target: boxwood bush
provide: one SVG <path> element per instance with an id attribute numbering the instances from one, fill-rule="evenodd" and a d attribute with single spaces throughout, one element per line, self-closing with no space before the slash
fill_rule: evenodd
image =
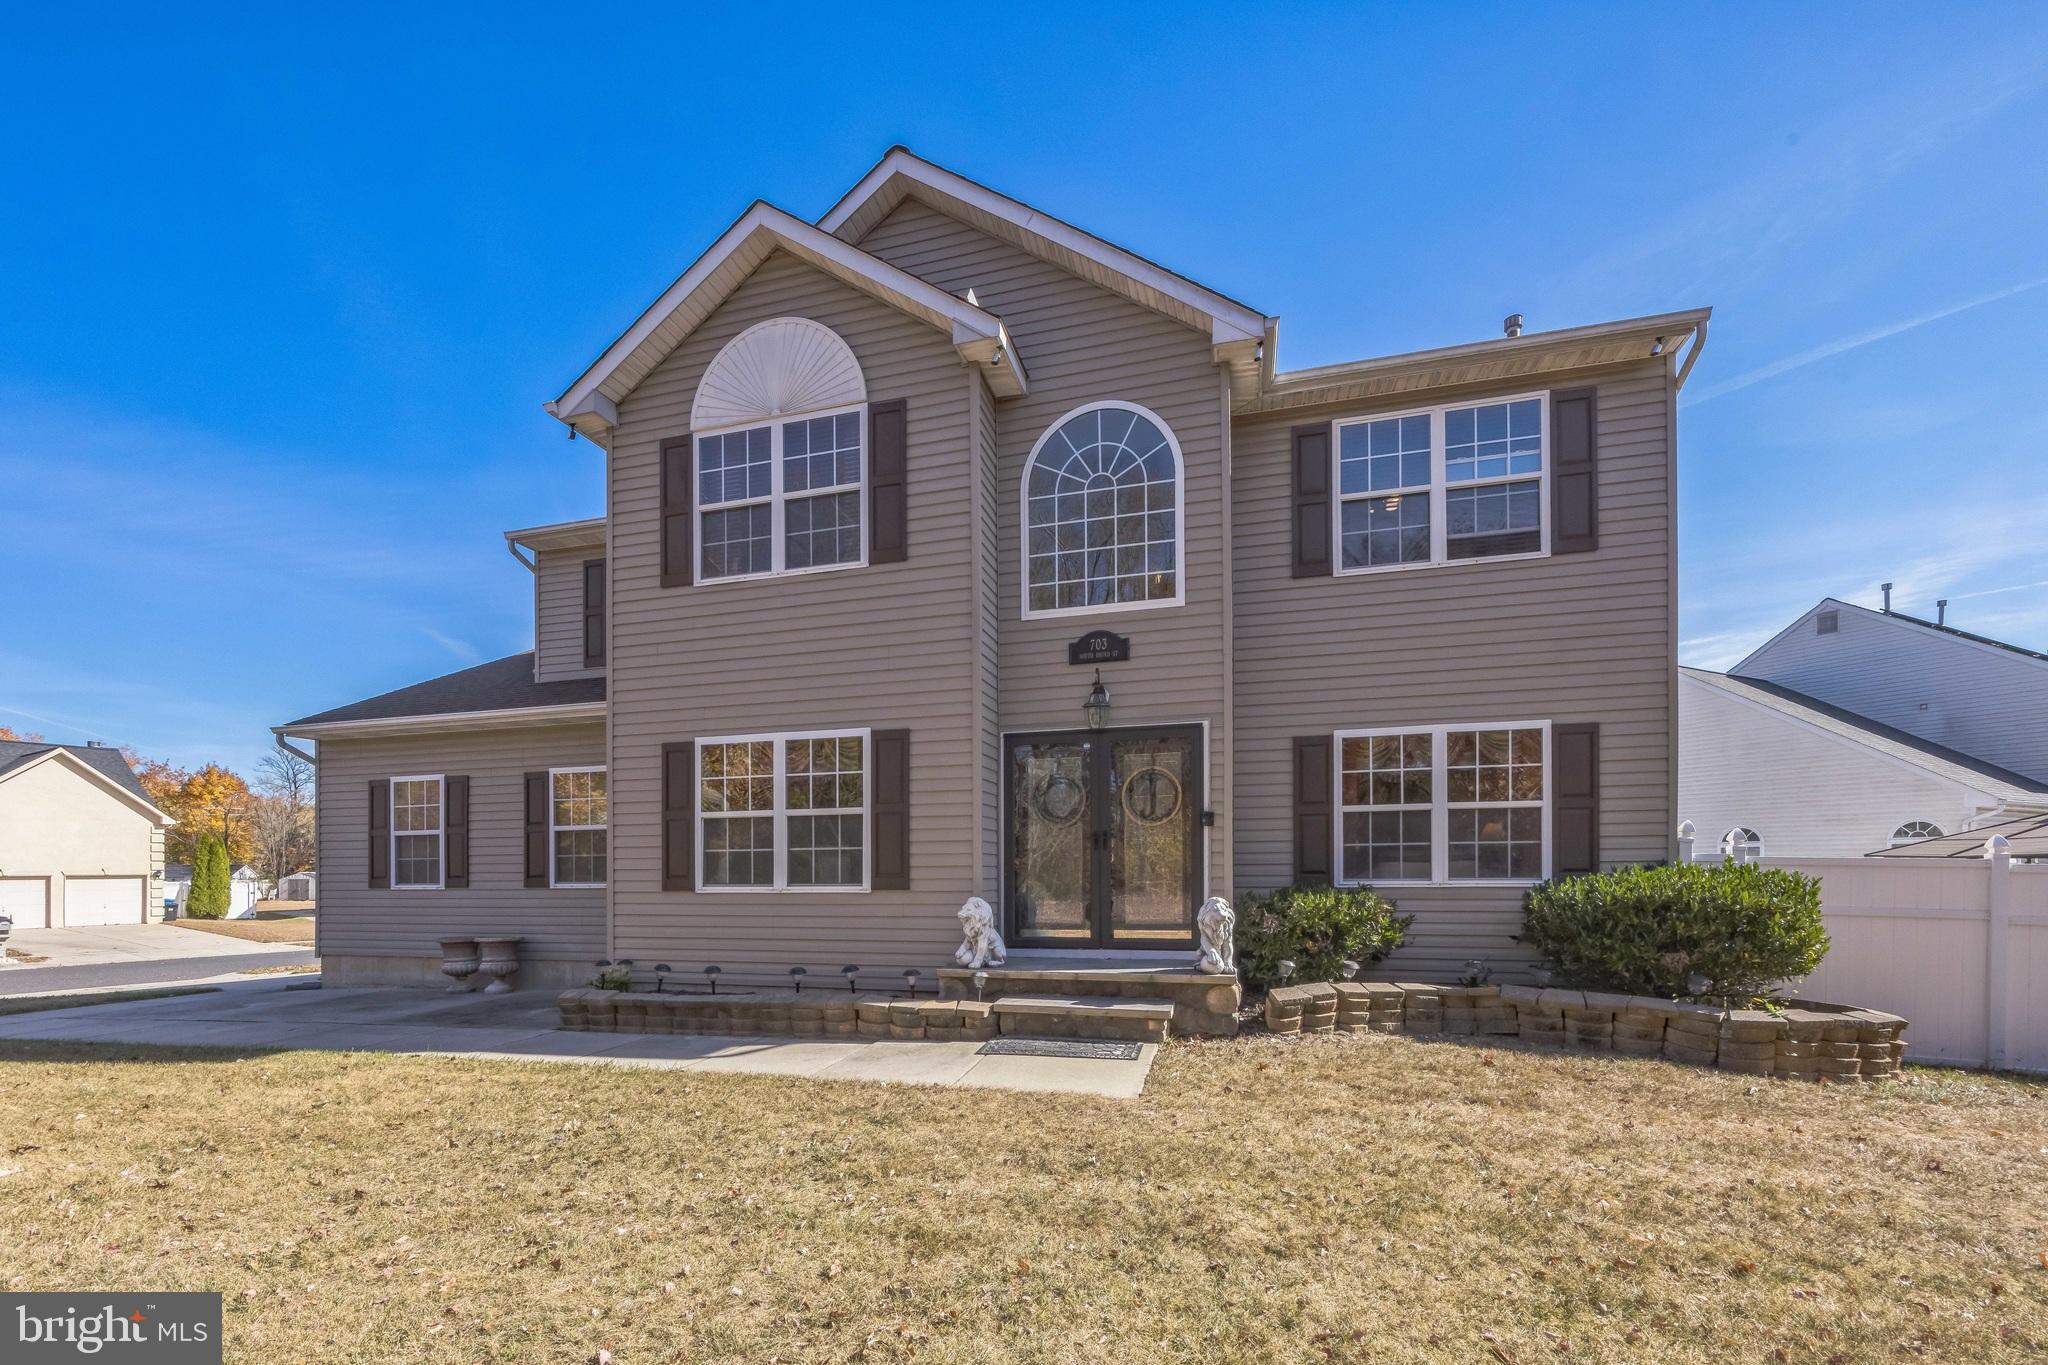
<path id="1" fill-rule="evenodd" d="M 1270 893 L 1245 895 L 1237 907 L 1236 940 L 1239 976 L 1245 985 L 1258 990 L 1279 983 L 1277 966 L 1286 959 L 1297 964 L 1291 982 L 1339 980 L 1346 959 L 1363 965 L 1382 960 L 1402 943 L 1412 916 L 1396 916 L 1394 904 L 1367 888 L 1339 888 L 1324 884 L 1298 884 Z"/>
<path id="2" fill-rule="evenodd" d="M 1767 996 L 1778 984 L 1810 974 L 1830 945 L 1822 923 L 1819 879 L 1788 870 L 1749 863 L 1699 863 L 1634 867 L 1558 880 L 1536 887 L 1527 898 L 1522 939 L 1542 953 L 1562 986 L 1668 998 L 1752 999 Z"/>

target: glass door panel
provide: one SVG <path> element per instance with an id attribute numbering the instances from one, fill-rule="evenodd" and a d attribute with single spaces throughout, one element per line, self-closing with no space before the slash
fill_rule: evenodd
<path id="1" fill-rule="evenodd" d="M 1021 941 L 1092 947 L 1097 935 L 1092 915 L 1096 818 L 1094 746 L 1091 742 L 1047 739 L 1014 741 L 1010 751 L 1010 880 L 1013 934 Z"/>
<path id="2" fill-rule="evenodd" d="M 1135 947 L 1180 943 L 1190 938 L 1199 887 L 1199 781 L 1194 737 L 1184 732 L 1116 737 L 1109 741 L 1107 858 L 1108 937 L 1115 943 Z"/>

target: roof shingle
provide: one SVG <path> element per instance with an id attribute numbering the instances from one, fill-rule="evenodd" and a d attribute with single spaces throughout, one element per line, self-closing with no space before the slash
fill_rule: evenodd
<path id="1" fill-rule="evenodd" d="M 406 718 L 450 714 L 481 713 L 602 702 L 607 697 L 604 677 L 537 682 L 533 678 L 534 652 L 527 651 L 298 719 L 280 728 L 288 731 L 298 727 L 356 721 Z"/>

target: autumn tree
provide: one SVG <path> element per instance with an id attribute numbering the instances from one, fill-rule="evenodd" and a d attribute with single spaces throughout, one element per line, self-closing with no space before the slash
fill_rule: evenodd
<path id="1" fill-rule="evenodd" d="M 167 836 L 167 850 L 174 845 L 196 849 L 198 840 L 209 835 L 221 839 L 231 865 L 249 862 L 255 850 L 254 797 L 245 780 L 217 763 L 209 763 L 189 775 L 181 787 L 174 808 L 166 808 L 180 823 L 167 833 L 181 836 L 174 841 Z M 172 861 L 188 861 L 183 858 L 168 858 Z"/>
<path id="2" fill-rule="evenodd" d="M 296 754 L 279 749 L 267 754 L 259 766 L 252 816 L 256 849 L 254 864 L 261 879 L 269 885 L 272 895 L 284 877 L 312 866 L 314 858 L 313 802 L 314 798 L 313 766 Z"/>

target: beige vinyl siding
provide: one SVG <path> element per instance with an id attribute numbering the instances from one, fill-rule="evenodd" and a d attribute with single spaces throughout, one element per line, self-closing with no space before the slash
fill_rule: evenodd
<path id="1" fill-rule="evenodd" d="M 1668 379 L 1662 362 L 1650 362 L 1598 378 L 1598 551 L 1492 564 L 1478 562 L 1347 577 L 1291 578 L 1291 426 L 1371 412 L 1364 406 L 1240 421 L 1235 436 L 1236 882 L 1239 892 L 1282 886 L 1292 878 L 1292 738 L 1348 728 L 1523 720 L 1600 723 L 1600 856 L 1607 865 L 1667 858 L 1673 829 L 1674 662 L 1670 578 L 1672 495 Z M 1511 938 L 1520 925 L 1520 889 L 1387 888 L 1404 912 L 1416 914 L 1407 947 L 1385 966 L 1390 973 L 1451 980 L 1465 960 L 1481 956 L 1500 969 L 1527 960 Z"/>
<path id="2" fill-rule="evenodd" d="M 999 689 L 1002 606 L 1000 600 L 999 541 L 998 426 L 995 403 L 978 376 L 969 374 L 969 399 L 974 421 L 975 524 L 977 529 L 974 576 L 976 588 L 976 701 L 978 804 L 981 836 L 976 874 L 976 893 L 998 907 L 1002 901 L 1002 751 Z"/>
<path id="3" fill-rule="evenodd" d="M 1030 393 L 995 405 L 996 616 L 1000 622 L 998 688 L 1001 727 L 1005 732 L 1078 728 L 1092 672 L 1066 663 L 1066 644 L 1092 629 L 1106 628 L 1131 637 L 1133 658 L 1101 669 L 1113 696 L 1112 725 L 1207 723 L 1211 737 L 1206 766 L 1211 806 L 1229 789 L 1229 755 L 1221 746 L 1227 644 L 1225 581 L 1229 570 L 1225 509 L 1228 434 L 1208 336 L 1130 302 L 915 200 L 905 200 L 861 240 L 862 248 L 953 293 L 974 290 L 981 305 L 1002 317 L 1029 375 Z M 1186 463 L 1182 502 L 1184 606 L 1022 619 L 1020 522 L 1023 473 L 1032 447 L 1050 427 L 1079 405 L 1118 399 L 1148 408 L 1170 426 Z M 1228 869 L 1212 839 L 1209 880 L 1218 890 L 1227 885 Z"/>
<path id="4" fill-rule="evenodd" d="M 604 669 L 584 667 L 583 613 L 584 609 L 583 568 L 585 561 L 604 558 L 603 548 L 595 546 L 583 550 L 545 551 L 536 554 L 535 589 L 536 681 L 604 676 Z"/>
<path id="5" fill-rule="evenodd" d="M 439 936 L 519 935 L 523 958 L 593 962 L 605 953 L 605 892 L 601 889 L 527 889 L 524 884 L 524 775 L 527 771 L 604 763 L 604 726 L 586 723 L 370 739 L 327 739 L 318 744 L 316 828 L 319 880 L 318 949 L 323 956 L 436 956 Z M 373 779 L 438 774 L 470 779 L 470 885 L 460 890 L 373 890 L 368 887 L 368 785 Z"/>
<path id="6" fill-rule="evenodd" d="M 609 464 L 612 522 L 610 682 L 614 949 L 616 954 L 691 970 L 714 961 L 733 979 L 781 976 L 792 964 L 829 974 L 851 961 L 876 974 L 942 961 L 958 942 L 957 907 L 974 889 L 979 801 L 976 748 L 978 623 L 973 485 L 975 437 L 968 379 L 946 335 L 778 251 L 622 401 Z M 695 385 L 719 348 L 748 325 L 782 316 L 807 317 L 831 328 L 848 343 L 862 366 L 870 400 L 907 399 L 908 557 L 905 562 L 779 578 L 665 589 L 659 586 L 659 444 L 687 432 Z M 907 728 L 911 733 L 911 890 L 906 892 L 662 892 L 660 753 L 663 743 L 717 736 L 836 727 Z"/>

